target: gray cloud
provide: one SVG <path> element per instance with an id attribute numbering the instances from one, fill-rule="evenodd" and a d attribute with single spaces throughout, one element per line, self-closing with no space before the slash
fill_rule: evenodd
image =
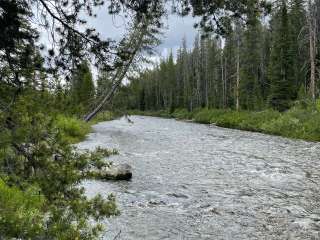
<path id="1" fill-rule="evenodd" d="M 196 19 L 190 16 L 185 17 L 181 17 L 176 15 L 169 15 L 164 21 L 165 29 L 163 29 L 163 34 L 161 38 L 162 42 L 156 49 L 160 56 L 165 56 L 169 53 L 171 49 L 175 53 L 178 48 L 181 44 L 183 37 L 186 37 L 188 47 L 191 47 L 197 31 L 193 26 L 196 21 Z M 106 9 L 102 8 L 96 12 L 97 14 L 97 18 L 91 18 L 88 20 L 89 24 L 96 28 L 99 33 L 105 38 L 112 38 L 118 40 L 122 38 L 126 32 L 127 21 L 121 14 L 118 16 L 113 16 L 109 15 Z"/>
<path id="2" fill-rule="evenodd" d="M 181 46 L 182 40 L 185 36 L 189 49 L 191 47 L 197 31 L 193 26 L 197 19 L 190 16 L 185 17 L 181 17 L 176 15 L 169 15 L 164 21 L 165 28 L 163 30 L 163 34 L 161 37 L 162 42 L 156 49 L 156 54 L 149 58 L 154 61 L 158 62 L 160 58 L 168 56 L 171 50 L 176 57 L 177 49 Z M 103 39 L 110 38 L 116 40 L 120 40 L 127 32 L 128 24 L 128 20 L 124 19 L 126 18 L 120 14 L 116 16 L 110 15 L 105 7 L 100 8 L 96 10 L 97 17 L 94 18 L 85 16 L 88 22 L 88 27 L 94 27 L 99 32 Z M 50 33 L 48 36 L 48 33 L 42 29 L 41 34 L 41 41 L 49 48 L 52 44 L 50 40 Z M 94 69 L 94 75 L 96 75 L 96 69 Z"/>
<path id="3" fill-rule="evenodd" d="M 191 47 L 196 34 L 197 34 L 197 31 L 193 26 L 196 21 L 197 20 L 190 16 L 185 17 L 181 17 L 174 15 L 170 15 L 166 21 L 165 22 L 168 28 L 168 29 L 164 31 L 163 43 L 159 46 L 160 50 L 169 49 L 171 49 L 176 50 L 181 44 L 183 37 L 185 37 L 187 42 L 188 47 Z"/>

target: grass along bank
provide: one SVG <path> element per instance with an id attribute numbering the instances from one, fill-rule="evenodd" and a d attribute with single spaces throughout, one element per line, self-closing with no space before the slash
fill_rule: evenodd
<path id="1" fill-rule="evenodd" d="M 86 135 L 90 133 L 92 130 L 92 125 L 99 123 L 99 122 L 108 121 L 115 119 L 118 115 L 109 111 L 105 111 L 100 113 L 94 118 L 94 119 L 87 123 L 81 119 L 72 116 L 58 115 L 55 120 L 54 124 L 55 126 L 58 130 L 65 142 L 73 144 L 76 143 L 83 141 L 86 137 Z"/>
<path id="2" fill-rule="evenodd" d="M 198 123 L 213 124 L 223 127 L 258 132 L 281 136 L 290 138 L 307 140 L 308 141 L 320 141 L 320 108 L 315 106 L 296 106 L 282 113 L 272 110 L 256 111 L 258 112 L 214 109 L 197 109 L 191 112 L 190 112 L 185 109 L 177 109 L 171 113 L 167 110 L 157 111 L 132 111 L 131 114 L 162 117 L 169 118 L 173 118 L 181 120 L 191 120 Z"/>

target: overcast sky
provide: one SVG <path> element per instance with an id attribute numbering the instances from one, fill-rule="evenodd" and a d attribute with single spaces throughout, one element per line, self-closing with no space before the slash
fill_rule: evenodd
<path id="1" fill-rule="evenodd" d="M 161 57 L 167 57 L 172 49 L 174 56 L 176 56 L 177 49 L 181 46 L 182 40 L 185 36 L 187 43 L 188 47 L 191 48 L 197 31 L 193 26 L 196 21 L 193 17 L 189 16 L 183 18 L 176 15 L 169 15 L 164 21 L 165 29 L 163 29 L 163 34 L 161 38 L 162 42 L 160 46 L 156 50 L 156 55 L 151 57 L 154 62 L 158 62 Z M 101 8 L 96 10 L 97 18 L 88 18 L 88 26 L 96 28 L 101 35 L 104 39 L 109 38 L 116 40 L 120 40 L 126 32 L 126 20 L 122 17 L 118 15 L 116 16 L 112 16 L 108 14 L 106 9 Z M 52 45 L 51 44 L 48 36 L 48 32 L 43 31 L 41 35 L 42 41 L 48 46 Z M 97 69 L 92 69 L 95 78 L 97 74 Z"/>
<path id="2" fill-rule="evenodd" d="M 187 41 L 188 47 L 191 47 L 197 31 L 193 26 L 195 22 L 194 18 L 190 16 L 186 17 L 180 17 L 176 15 L 170 15 L 167 19 L 163 20 L 166 27 L 163 31 L 164 33 L 162 37 L 162 44 L 157 48 L 158 57 L 163 56 L 167 56 L 172 48 L 174 54 L 181 44 L 183 36 L 185 36 Z M 89 24 L 94 26 L 103 37 L 105 38 L 109 37 L 115 39 L 120 39 L 125 32 L 125 20 L 120 16 L 113 17 L 107 14 L 105 10 L 101 9 L 97 12 L 97 17 L 89 20 Z"/>

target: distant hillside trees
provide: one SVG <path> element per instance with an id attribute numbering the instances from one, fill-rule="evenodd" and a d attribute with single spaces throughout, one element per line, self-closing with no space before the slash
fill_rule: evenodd
<path id="1" fill-rule="evenodd" d="M 166 58 L 161 60 L 160 64 L 153 69 L 147 70 L 134 79 L 128 87 L 132 93 L 135 99 L 133 104 L 135 108 L 143 108 L 149 110 L 183 108 L 190 110 L 201 107 L 216 108 L 228 108 L 248 110 L 260 110 L 266 108 L 272 108 L 279 111 L 284 111 L 291 107 L 294 102 L 303 96 L 313 100 L 319 96 L 319 38 L 320 34 L 317 28 L 320 19 L 319 15 L 320 10 L 319 3 L 303 0 L 282 0 L 273 4 L 270 18 L 265 19 L 259 11 L 253 6 L 248 5 L 246 23 L 236 20 L 230 24 L 230 31 L 224 33 L 223 39 L 213 34 L 209 34 L 204 30 L 199 32 L 194 41 L 192 49 L 188 49 L 185 38 L 176 54 L 176 58 L 174 62 L 172 54 Z"/>

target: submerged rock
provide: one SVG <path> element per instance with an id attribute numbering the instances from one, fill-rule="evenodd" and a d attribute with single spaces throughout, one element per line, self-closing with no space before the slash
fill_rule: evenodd
<path id="1" fill-rule="evenodd" d="M 167 195 L 171 197 L 180 198 L 182 198 L 187 199 L 188 197 L 189 196 L 179 193 L 168 193 Z"/>
<path id="2" fill-rule="evenodd" d="M 118 165 L 112 165 L 101 169 L 97 169 L 93 171 L 95 177 L 97 178 L 109 180 L 130 180 L 132 177 L 132 168 L 130 165 L 126 164 L 120 164 Z"/>
<path id="3" fill-rule="evenodd" d="M 167 203 L 161 200 L 160 201 L 154 200 L 150 200 L 148 203 L 149 206 L 163 205 L 167 205 L 165 204 Z"/>

